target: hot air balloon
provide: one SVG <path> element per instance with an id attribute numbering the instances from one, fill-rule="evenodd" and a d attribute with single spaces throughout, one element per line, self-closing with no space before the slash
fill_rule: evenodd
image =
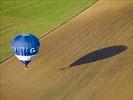
<path id="1" fill-rule="evenodd" d="M 39 51 L 40 45 L 39 39 L 35 36 L 33 34 L 27 33 L 23 33 L 25 34 L 20 34 L 16 35 L 12 41 L 11 46 L 13 52 L 18 59 L 25 65 L 25 69 L 29 68 L 27 66 L 29 63 L 35 56 Z"/>

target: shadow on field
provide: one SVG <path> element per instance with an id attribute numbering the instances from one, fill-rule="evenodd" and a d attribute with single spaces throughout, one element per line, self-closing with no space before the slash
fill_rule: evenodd
<path id="1" fill-rule="evenodd" d="M 125 51 L 128 47 L 123 45 L 117 45 L 119 46 L 114 46 L 103 48 L 99 50 L 94 51 L 80 58 L 71 64 L 69 67 L 64 68 L 60 69 L 63 70 L 67 68 L 73 67 L 77 67 L 76 66 L 84 64 L 98 61 L 104 59 L 117 55 Z"/>

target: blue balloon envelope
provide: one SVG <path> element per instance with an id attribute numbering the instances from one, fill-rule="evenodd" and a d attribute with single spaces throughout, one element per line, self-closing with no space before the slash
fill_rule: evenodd
<path id="1" fill-rule="evenodd" d="M 38 38 L 35 36 L 31 34 L 20 34 L 16 35 L 12 41 L 11 46 L 13 52 L 18 59 L 26 65 L 28 65 L 28 64 L 34 57 L 39 51 L 40 47 L 40 43 Z"/>

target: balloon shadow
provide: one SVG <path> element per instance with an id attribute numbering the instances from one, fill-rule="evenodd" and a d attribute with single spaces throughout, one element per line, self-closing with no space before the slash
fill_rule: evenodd
<path id="1" fill-rule="evenodd" d="M 127 49 L 127 46 L 119 45 L 118 46 L 114 46 L 108 47 L 98 50 L 97 50 L 86 55 L 80 58 L 71 64 L 69 67 L 77 66 L 83 64 L 94 62 L 98 61 L 99 60 L 105 59 L 119 54 L 123 52 Z"/>
<path id="2" fill-rule="evenodd" d="M 123 45 L 117 45 L 115 46 L 114 46 L 103 48 L 99 50 L 94 51 L 80 58 L 71 64 L 70 65 L 69 67 L 62 68 L 59 70 L 64 70 L 71 67 L 76 67 L 76 66 L 84 64 L 89 63 L 95 62 L 103 59 L 109 58 L 113 56 L 117 55 L 125 51 L 128 47 Z"/>

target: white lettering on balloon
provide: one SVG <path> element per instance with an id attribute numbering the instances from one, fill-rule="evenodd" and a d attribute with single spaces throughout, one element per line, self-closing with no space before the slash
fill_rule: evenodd
<path id="1" fill-rule="evenodd" d="M 30 53 L 35 53 L 36 52 L 35 48 L 31 48 L 30 51 Z"/>

